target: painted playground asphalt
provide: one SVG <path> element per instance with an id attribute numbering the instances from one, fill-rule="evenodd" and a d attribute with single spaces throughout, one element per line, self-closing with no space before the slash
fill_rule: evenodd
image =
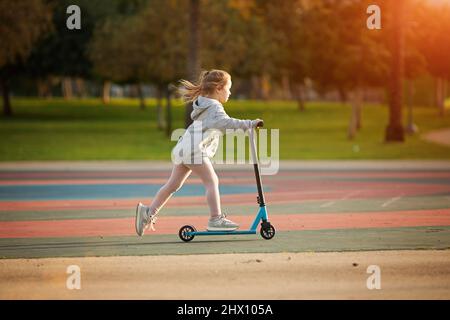
<path id="1" fill-rule="evenodd" d="M 450 161 L 331 161 L 281 162 L 279 174 L 262 177 L 270 219 L 277 230 L 276 237 L 268 242 L 258 235 L 242 236 L 219 236 L 197 237 L 190 243 L 181 243 L 176 232 L 183 224 L 193 224 L 199 229 L 204 229 L 208 215 L 203 186 L 197 177 L 192 175 L 161 211 L 155 232 L 149 232 L 141 239 L 134 234 L 134 209 L 138 201 L 148 203 L 170 174 L 170 163 L 134 162 L 28 162 L 0 164 L 0 258 L 137 255 L 196 254 L 209 253 L 336 251 L 419 249 L 450 249 Z M 255 182 L 252 165 L 229 166 L 216 165 L 219 178 L 223 211 L 242 225 L 241 229 L 248 227 L 257 211 Z"/>

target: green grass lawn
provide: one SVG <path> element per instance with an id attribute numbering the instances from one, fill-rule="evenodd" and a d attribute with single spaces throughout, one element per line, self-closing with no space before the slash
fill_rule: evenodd
<path id="1" fill-rule="evenodd" d="M 137 159 L 170 160 L 170 152 L 175 143 L 157 129 L 155 118 L 155 100 L 148 99 L 146 111 L 139 110 L 138 101 L 131 99 L 114 99 L 110 105 L 102 105 L 98 99 L 89 99 L 66 101 L 59 99 L 46 100 L 15 98 L 12 101 L 14 114 L 12 118 L 0 117 L 0 161 L 33 160 L 126 160 Z M 293 159 L 450 159 L 450 148 L 420 140 L 420 134 L 406 137 L 406 143 L 384 143 L 384 133 L 387 122 L 388 111 L 386 106 L 374 105 L 364 105 L 362 117 L 362 128 L 353 141 L 347 140 L 347 128 L 350 115 L 350 106 L 334 103 L 307 103 L 305 112 L 299 112 L 295 102 L 281 101 L 231 101 L 224 106 L 228 114 L 233 117 L 247 119 L 264 118 L 266 128 L 278 128 L 280 132 L 280 160 Z M 414 111 L 415 121 L 422 133 L 437 129 L 450 127 L 450 117 L 440 117 L 436 108 L 415 107 Z M 173 129 L 183 127 L 184 108 L 178 100 L 173 107 Z"/>

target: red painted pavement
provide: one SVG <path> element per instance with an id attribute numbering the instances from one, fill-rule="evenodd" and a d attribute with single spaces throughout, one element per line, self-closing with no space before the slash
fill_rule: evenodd
<path id="1" fill-rule="evenodd" d="M 450 209 L 432 210 L 434 211 L 425 210 L 409 211 L 357 213 L 345 214 L 304 214 L 298 215 L 294 214 L 278 215 L 271 216 L 270 220 L 278 231 L 297 230 L 345 229 L 366 228 L 381 228 L 427 226 L 450 226 Z M 122 218 L 120 219 L 96 219 L 74 220 L 34 221 L 22 221 L 0 222 L 0 238 L 26 238 L 49 237 L 76 237 L 99 236 L 118 236 L 135 235 L 134 224 L 134 218 Z M 161 216 L 156 226 L 157 231 L 153 234 L 177 234 L 180 227 L 186 224 L 192 224 L 200 231 L 207 222 L 207 216 L 199 216 L 167 217 Z M 241 225 L 243 230 L 251 224 L 253 217 L 247 216 L 234 216 L 231 218 Z M 148 231 L 146 235 L 151 235 L 152 231 Z"/>

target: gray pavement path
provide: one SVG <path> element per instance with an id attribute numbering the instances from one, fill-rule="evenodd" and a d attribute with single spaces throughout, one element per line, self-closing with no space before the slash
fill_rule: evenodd
<path id="1" fill-rule="evenodd" d="M 448 129 L 444 129 L 432 131 L 422 135 L 422 138 L 427 141 L 443 145 L 450 147 L 450 128 L 446 128 Z"/>
<path id="2" fill-rule="evenodd" d="M 283 160 L 278 167 L 282 170 L 450 170 L 450 160 L 344 160 L 337 160 L 333 161 L 325 160 L 307 160 L 303 161 Z M 22 161 L 18 162 L 0 162 L 0 171 L 80 171 L 119 171 L 123 170 L 130 171 L 155 170 L 169 170 L 172 166 L 171 161 L 70 161 Z M 215 164 L 215 168 L 219 170 L 247 170 L 252 169 L 252 165 L 250 164 Z"/>

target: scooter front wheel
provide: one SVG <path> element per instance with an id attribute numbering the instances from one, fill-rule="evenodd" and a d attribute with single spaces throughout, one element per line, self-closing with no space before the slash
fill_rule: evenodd
<path id="1" fill-rule="evenodd" d="M 188 233 L 197 231 L 194 226 L 186 225 L 182 227 L 181 227 L 179 231 L 179 235 L 180 239 L 184 241 L 184 242 L 188 242 L 192 240 L 195 236 L 193 235 L 189 235 Z"/>
<path id="2" fill-rule="evenodd" d="M 273 238 L 275 234 L 275 230 L 274 226 L 270 224 L 268 227 L 261 227 L 260 232 L 261 235 L 264 239 L 269 240 Z"/>

